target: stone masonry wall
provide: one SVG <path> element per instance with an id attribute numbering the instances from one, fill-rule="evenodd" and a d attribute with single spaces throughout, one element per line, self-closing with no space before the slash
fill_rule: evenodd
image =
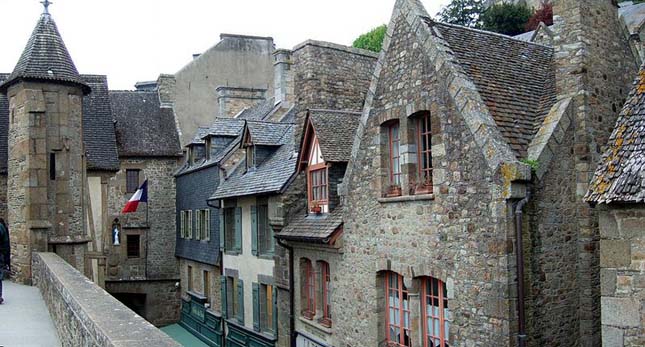
<path id="1" fill-rule="evenodd" d="M 182 297 L 187 297 L 187 292 L 190 291 L 200 294 L 207 297 L 207 301 L 210 305 L 210 309 L 218 313 L 221 313 L 221 292 L 220 267 L 197 262 L 186 259 L 180 259 L 181 294 Z M 208 296 L 204 291 L 204 271 L 208 271 L 210 286 L 210 292 Z M 188 266 L 192 267 L 192 284 L 189 284 Z"/>
<path id="2" fill-rule="evenodd" d="M 161 327 L 179 322 L 180 316 L 180 290 L 176 285 L 180 280 L 171 279 L 169 280 L 141 281 L 136 280 L 130 281 L 106 281 L 105 289 L 112 295 L 118 298 L 122 295 L 126 297 L 133 295 L 145 295 L 144 310 L 141 314 L 146 320 L 156 326 Z"/>
<path id="3" fill-rule="evenodd" d="M 579 299 L 580 339 L 581 345 L 592 345 L 600 343 L 600 288 L 598 242 L 598 218 L 588 205 L 582 201 L 599 160 L 606 147 L 608 138 L 630 88 L 633 77 L 637 72 L 637 64 L 618 22 L 617 6 L 610 0 L 555 0 L 553 4 L 556 33 L 553 42 L 556 53 L 556 85 L 559 98 L 572 97 L 574 110 L 574 155 L 576 187 L 575 217 L 577 225 L 578 266 L 577 273 Z"/>
<path id="4" fill-rule="evenodd" d="M 33 282 L 39 289 L 48 308 L 63 346 L 92 346 L 107 347 L 139 344 L 149 346 L 166 346 L 179 347 L 178 343 L 134 313 L 80 273 L 55 254 L 49 253 L 35 253 L 33 257 Z"/>
<path id="5" fill-rule="evenodd" d="M 367 122 L 351 172 L 353 176 L 346 178 L 348 192 L 345 215 L 344 252 L 335 280 L 332 304 L 333 329 L 347 347 L 382 346 L 385 336 L 384 318 L 386 314 L 381 271 L 391 270 L 403 275 L 406 286 L 411 292 L 412 327 L 413 345 L 420 345 L 420 327 L 419 276 L 431 276 L 445 282 L 447 289 L 450 328 L 449 340 L 450 346 L 507 346 L 511 344 L 511 312 L 516 311 L 510 304 L 512 278 L 509 278 L 509 258 L 512 254 L 507 202 L 501 197 L 501 178 L 491 171 L 475 140 L 449 97 L 446 81 L 435 79 L 434 68 L 416 43 L 415 32 L 401 15 L 396 21 L 375 94 L 373 109 Z M 415 150 L 409 116 L 421 110 L 430 110 L 432 117 L 432 139 L 434 195 L 413 196 L 404 188 L 402 198 L 382 198 L 387 181 L 386 139 L 380 125 L 395 118 L 401 123 L 403 173 L 408 176 L 414 174 Z"/>
<path id="6" fill-rule="evenodd" d="M 603 206 L 599 208 L 601 238 L 600 243 L 600 254 L 602 344 L 604 346 L 619 346 L 632 347 L 645 345 L 645 308 L 642 304 L 645 300 L 645 276 L 642 270 L 645 265 L 645 242 L 643 238 L 645 221 L 645 206 L 640 204 L 633 206 Z"/>

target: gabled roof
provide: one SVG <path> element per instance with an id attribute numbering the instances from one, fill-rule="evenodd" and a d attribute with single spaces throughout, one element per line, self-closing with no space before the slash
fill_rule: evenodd
<path id="1" fill-rule="evenodd" d="M 243 119 L 233 118 L 225 118 L 217 117 L 213 123 L 210 127 L 207 134 L 202 138 L 209 136 L 227 136 L 234 137 L 239 136 L 241 132 L 244 127 L 245 122 Z"/>
<path id="2" fill-rule="evenodd" d="M 328 162 L 348 162 L 351 156 L 351 149 L 356 130 L 360 120 L 361 112 L 324 110 L 310 110 L 308 118 L 317 136 L 324 159 Z"/>
<path id="3" fill-rule="evenodd" d="M 591 203 L 645 203 L 645 65 L 641 70 L 628 99 L 622 110 L 609 140 L 609 148 L 605 154 L 591 182 L 589 190 L 584 200 Z"/>
<path id="4" fill-rule="evenodd" d="M 638 34 L 642 29 L 645 24 L 645 4 L 640 3 L 628 6 L 620 7 L 618 11 L 619 15 L 622 19 L 626 27 L 630 34 Z"/>
<path id="5" fill-rule="evenodd" d="M 93 170 L 98 170 L 117 171 L 119 168 L 119 164 L 114 123 L 112 113 L 108 91 L 107 77 L 99 75 L 82 75 L 81 77 L 87 85 L 91 87 L 92 92 L 83 98 L 83 132 L 85 148 L 88 162 L 88 169 Z"/>
<path id="6" fill-rule="evenodd" d="M 276 107 L 275 98 L 270 98 L 266 100 L 259 103 L 255 106 L 250 108 L 245 109 L 235 118 L 239 119 L 261 121 L 265 120 L 269 117 Z"/>
<path id="7" fill-rule="evenodd" d="M 267 132 L 275 133 L 279 140 L 275 145 L 278 146 L 269 157 L 265 160 L 253 170 L 246 171 L 245 161 L 239 164 L 235 171 L 221 183 L 216 191 L 210 198 L 212 200 L 261 194 L 279 193 L 287 184 L 295 172 L 295 166 L 297 158 L 294 154 L 294 143 L 293 139 L 294 125 L 292 124 L 260 122 L 248 122 L 247 125 L 253 123 L 262 123 L 262 129 L 273 128 Z"/>
<path id="8" fill-rule="evenodd" d="M 335 232 L 339 231 L 343 224 L 342 212 L 342 208 L 337 208 L 327 214 L 318 215 L 312 214 L 307 215 L 303 213 L 292 220 L 280 231 L 275 234 L 275 237 L 284 240 L 321 243 L 328 243 L 333 236 Z"/>
<path id="9" fill-rule="evenodd" d="M 456 60 L 476 86 L 478 91 L 489 110 L 500 131 L 518 158 L 526 158 L 528 146 L 539 129 L 552 106 L 556 103 L 554 51 L 549 47 L 512 38 L 504 35 L 443 23 L 437 23 L 425 18 L 427 24 L 433 28 L 446 42 L 455 54 Z"/>
<path id="10" fill-rule="evenodd" d="M 198 127 L 198 128 L 195 135 L 191 141 L 187 146 L 197 145 L 201 145 L 205 144 L 204 138 L 208 136 L 209 134 L 210 128 L 208 127 Z"/>
<path id="11" fill-rule="evenodd" d="M 161 107 L 158 92 L 140 91 L 110 91 L 109 95 L 115 120 L 116 136 L 119 156 L 124 157 L 151 156 L 163 157 L 170 156 L 182 156 L 179 140 L 172 108 Z"/>
<path id="12" fill-rule="evenodd" d="M 293 124 L 257 121 L 247 121 L 244 130 L 244 143 L 248 142 L 250 136 L 250 140 L 254 145 L 269 146 L 279 146 L 284 144 L 285 142 L 284 138 L 288 132 L 293 130 Z"/>
<path id="13" fill-rule="evenodd" d="M 51 15 L 44 13 L 40 18 L 19 60 L 12 73 L 0 87 L 0 92 L 5 93 L 10 86 L 22 80 L 49 81 L 76 85 L 80 86 L 85 94 L 90 93 L 90 88 L 83 80 L 79 74 L 64 43 L 55 23 Z"/>

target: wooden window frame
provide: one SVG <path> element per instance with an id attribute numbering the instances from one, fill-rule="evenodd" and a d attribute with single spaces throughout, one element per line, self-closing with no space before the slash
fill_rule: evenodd
<path id="1" fill-rule="evenodd" d="M 322 316 L 319 320 L 320 324 L 330 329 L 332 325 L 331 308 L 331 285 L 330 268 L 329 263 L 323 261 L 319 261 L 318 264 L 320 268 L 320 280 L 322 300 L 321 299 L 322 312 Z"/>
<path id="2" fill-rule="evenodd" d="M 274 255 L 273 233 L 269 221 L 269 208 L 268 203 L 257 205 L 257 231 L 258 245 L 257 252 L 259 256 L 266 255 Z"/>
<path id="3" fill-rule="evenodd" d="M 260 331 L 268 333 L 272 335 L 276 333 L 273 331 L 274 321 L 275 317 L 273 315 L 274 311 L 273 304 L 273 291 L 277 289 L 271 285 L 263 283 L 259 283 L 259 300 L 260 310 L 259 314 L 260 322 Z M 269 316 L 271 319 L 269 322 Z"/>
<path id="4" fill-rule="evenodd" d="M 202 275 L 202 281 L 203 289 L 202 287 L 204 297 L 206 297 L 207 302 L 210 302 L 211 291 L 210 290 L 210 272 L 207 270 L 203 270 Z"/>
<path id="5" fill-rule="evenodd" d="M 303 289 L 304 293 L 303 300 L 304 298 L 302 313 L 303 317 L 309 320 L 313 320 L 316 314 L 316 299 L 315 276 L 315 272 L 311 260 L 307 259 L 304 261 L 305 269 L 305 279 L 303 283 Z"/>
<path id="6" fill-rule="evenodd" d="M 385 316 L 386 342 L 388 347 L 411 347 L 413 338 L 410 324 L 411 316 L 411 312 L 409 296 L 409 292 L 405 287 L 403 280 L 403 276 L 390 271 L 385 273 L 384 279 L 385 283 L 385 297 L 386 305 Z M 398 315 L 399 325 L 395 322 L 390 322 L 390 310 L 394 310 L 395 315 Z M 400 331 L 398 339 L 390 335 L 390 326 Z M 397 297 L 398 305 L 397 302 L 390 302 L 390 291 Z M 391 278 L 396 284 L 395 288 L 390 285 Z M 407 335 L 409 337 L 407 345 L 405 339 Z M 405 304 L 407 301 L 407 309 Z M 407 313 L 407 322 L 406 320 Z"/>
<path id="7" fill-rule="evenodd" d="M 400 144 L 401 140 L 400 127 L 400 123 L 397 121 L 387 125 L 389 155 L 388 159 L 389 167 L 389 182 L 391 186 L 396 186 L 401 187 L 402 170 L 401 169 L 401 159 Z M 395 140 L 394 136 L 394 129 L 396 129 L 397 136 Z M 397 155 L 394 154 L 394 148 L 398 149 L 397 150 Z M 398 165 L 395 165 L 395 159 L 398 163 Z M 396 166 L 399 170 L 394 170 Z"/>
<path id="8" fill-rule="evenodd" d="M 138 190 L 140 183 L 140 176 L 141 170 L 139 169 L 126 169 L 126 193 L 134 193 Z M 135 178 L 130 176 L 130 174 L 136 174 L 136 179 Z M 135 183 L 136 180 L 136 184 Z"/>
<path id="9" fill-rule="evenodd" d="M 236 247 L 236 242 L 235 219 L 235 207 L 228 207 L 224 209 L 224 223 L 225 231 L 224 229 L 225 241 L 225 248 L 227 252 L 232 252 Z"/>
<path id="10" fill-rule="evenodd" d="M 210 209 L 205 209 L 203 210 L 204 216 L 204 221 L 203 225 L 204 229 L 204 235 L 203 240 L 209 242 L 211 239 L 211 234 L 210 236 L 211 228 Z"/>
<path id="11" fill-rule="evenodd" d="M 416 120 L 416 127 L 418 154 L 418 162 L 417 166 L 418 180 L 417 192 L 422 193 L 432 193 L 432 186 L 433 182 L 432 177 L 433 173 L 432 158 L 432 142 L 431 119 L 429 112 L 422 112 L 420 116 Z M 429 167 L 423 167 L 424 158 Z M 427 148 L 423 151 L 423 144 L 427 142 Z M 425 124 L 425 132 L 423 130 Z"/>
<path id="12" fill-rule="evenodd" d="M 448 327 L 445 315 L 445 311 L 448 307 L 447 291 L 443 282 L 437 279 L 430 277 L 424 277 L 421 282 L 422 295 L 421 296 L 423 336 L 424 340 L 424 347 L 448 347 L 448 337 L 446 333 Z M 431 305 L 438 308 L 438 313 L 432 311 L 428 311 L 428 302 L 436 302 L 439 306 Z M 438 336 L 434 330 L 435 325 L 434 322 L 439 322 L 439 333 Z M 434 292 L 432 283 L 436 281 L 438 294 Z M 433 331 L 429 331 L 428 326 L 428 321 L 432 321 Z M 429 344 L 429 340 L 433 341 L 432 345 Z"/>
<path id="13" fill-rule="evenodd" d="M 309 204 L 310 210 L 313 210 L 314 206 L 322 206 L 328 204 L 329 196 L 329 185 L 328 168 L 325 163 L 309 166 L 307 171 L 308 177 L 308 188 Z M 324 179 L 324 182 L 318 185 L 314 185 L 313 181 L 314 174 L 318 173 L 322 172 L 321 178 Z M 322 199 L 314 199 L 315 189 L 320 189 Z"/>

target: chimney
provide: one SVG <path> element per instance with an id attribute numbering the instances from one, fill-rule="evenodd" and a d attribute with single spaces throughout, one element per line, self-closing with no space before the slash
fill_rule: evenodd
<path id="1" fill-rule="evenodd" d="M 158 91 L 160 102 L 162 107 L 173 107 L 175 100 L 175 87 L 176 83 L 175 76 L 170 74 L 161 74 L 158 78 L 156 83 L 156 87 Z"/>
<path id="2" fill-rule="evenodd" d="M 245 108 L 249 108 L 254 106 L 261 102 L 266 100 L 267 89 L 263 89 L 239 87 L 220 86 L 216 90 L 218 96 L 219 110 L 219 117 L 225 117 L 232 118 Z"/>
<path id="3" fill-rule="evenodd" d="M 294 102 L 294 91 L 293 76 L 291 68 L 292 64 L 291 55 L 292 51 L 284 49 L 280 49 L 273 52 L 274 62 L 274 81 L 275 103 L 282 103 L 283 108 L 288 108 L 292 106 Z"/>

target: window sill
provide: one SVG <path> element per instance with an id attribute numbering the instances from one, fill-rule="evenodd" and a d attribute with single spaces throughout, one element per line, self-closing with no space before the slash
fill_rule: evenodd
<path id="1" fill-rule="evenodd" d="M 328 328 L 323 325 L 319 323 L 318 323 L 316 318 L 310 320 L 300 315 L 299 320 L 302 322 L 324 333 L 328 335 L 332 335 L 332 329 Z"/>
<path id="2" fill-rule="evenodd" d="M 225 256 L 226 255 L 233 256 L 238 256 L 242 254 L 242 252 L 236 251 L 224 251 Z"/>
<path id="3" fill-rule="evenodd" d="M 267 253 L 262 253 L 258 255 L 257 254 L 257 258 L 267 260 L 274 260 L 274 255 L 272 252 L 271 254 Z"/>
<path id="4" fill-rule="evenodd" d="M 378 198 L 378 202 L 381 203 L 393 203 L 413 201 L 421 201 L 434 200 L 434 194 L 422 194 L 418 195 L 407 195 L 395 197 L 386 197 Z"/>

